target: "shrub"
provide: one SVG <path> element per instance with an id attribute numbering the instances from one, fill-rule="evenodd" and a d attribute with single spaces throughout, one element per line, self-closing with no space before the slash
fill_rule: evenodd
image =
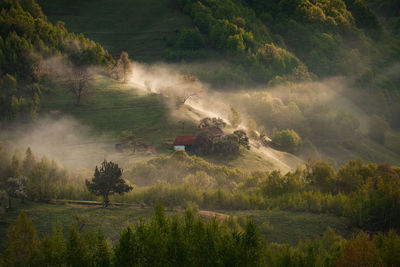
<path id="1" fill-rule="evenodd" d="M 277 146 L 278 148 L 291 153 L 297 152 L 301 144 L 301 139 L 299 135 L 293 130 L 287 129 L 288 130 L 277 131 L 273 134 L 272 139 L 273 144 Z"/>

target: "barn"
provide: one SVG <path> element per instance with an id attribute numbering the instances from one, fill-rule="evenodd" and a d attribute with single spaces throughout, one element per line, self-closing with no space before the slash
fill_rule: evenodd
<path id="1" fill-rule="evenodd" d="M 173 144 L 174 146 L 174 150 L 177 151 L 185 151 L 188 153 L 194 152 L 194 147 L 196 136 L 192 135 L 181 135 L 177 136 Z"/>

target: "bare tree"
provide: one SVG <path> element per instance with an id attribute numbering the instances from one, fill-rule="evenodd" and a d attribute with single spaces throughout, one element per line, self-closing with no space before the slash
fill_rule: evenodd
<path id="1" fill-rule="evenodd" d="M 67 93 L 68 93 L 72 94 L 75 99 L 75 104 L 77 105 L 81 105 L 82 99 L 88 96 L 92 93 L 89 89 L 91 81 L 93 80 L 91 73 L 89 72 L 87 68 L 82 67 L 80 68 L 74 68 L 70 71 L 69 71 L 67 80 L 66 85 L 67 83 Z"/>

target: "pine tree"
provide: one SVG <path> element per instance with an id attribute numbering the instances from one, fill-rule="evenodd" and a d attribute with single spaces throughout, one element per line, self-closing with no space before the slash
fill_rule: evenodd
<path id="1" fill-rule="evenodd" d="M 69 237 L 67 242 L 66 259 L 68 266 L 75 267 L 89 266 L 89 261 L 88 248 L 86 243 L 81 236 L 76 225 L 74 224 L 71 228 L 69 233 Z"/>
<path id="2" fill-rule="evenodd" d="M 27 266 L 37 261 L 39 253 L 38 249 L 39 245 L 39 240 L 35 229 L 31 220 L 29 220 L 25 212 L 22 210 L 19 215 L 16 224 L 10 227 L 8 234 L 8 241 L 6 247 L 2 256 L 1 266 Z"/>
<path id="3" fill-rule="evenodd" d="M 46 266 L 50 267 L 55 266 L 65 266 L 66 262 L 66 243 L 63 236 L 63 229 L 60 221 L 57 225 L 53 226 L 53 230 L 52 235 L 46 235 L 43 239 L 41 243 L 41 257 L 40 266 Z"/>
<path id="4" fill-rule="evenodd" d="M 133 266 L 135 265 L 134 244 L 134 235 L 132 230 L 129 226 L 121 232 L 119 240 L 117 244 L 114 249 L 114 266 L 118 267 L 121 266 Z"/>
<path id="5" fill-rule="evenodd" d="M 23 174 L 25 175 L 29 175 L 33 168 L 36 163 L 36 161 L 34 156 L 30 147 L 28 147 L 25 154 L 25 158 L 22 165 Z"/>
<path id="6" fill-rule="evenodd" d="M 86 185 L 89 191 L 93 193 L 98 196 L 103 196 L 104 205 L 106 208 L 109 204 L 109 195 L 116 193 L 121 195 L 132 190 L 133 188 L 132 186 L 128 185 L 122 177 L 122 169 L 118 167 L 118 164 L 104 160 L 99 170 L 97 165 L 95 169 L 94 176 L 91 181 L 86 180 Z"/>
<path id="7" fill-rule="evenodd" d="M 107 267 L 111 265 L 111 254 L 110 249 L 104 237 L 104 234 L 102 230 L 99 230 L 96 236 L 96 241 L 93 253 L 92 254 L 91 261 L 91 265 L 97 267 Z"/>

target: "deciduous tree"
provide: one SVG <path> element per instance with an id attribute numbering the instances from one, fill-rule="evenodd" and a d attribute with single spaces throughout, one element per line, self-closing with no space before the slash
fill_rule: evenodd
<path id="1" fill-rule="evenodd" d="M 88 97 L 92 92 L 88 89 L 90 89 L 90 84 L 92 80 L 93 79 L 91 74 L 87 68 L 83 67 L 76 67 L 71 70 L 67 75 L 67 79 L 66 83 L 67 87 L 67 92 L 71 94 L 72 94 L 75 99 L 75 104 L 77 105 L 81 105 L 82 101 L 85 97 Z"/>
<path id="2" fill-rule="evenodd" d="M 120 56 L 119 60 L 118 61 L 118 65 L 123 75 L 123 80 L 124 84 L 127 80 L 127 77 L 128 73 L 132 70 L 132 66 L 127 52 L 123 51 Z"/>

